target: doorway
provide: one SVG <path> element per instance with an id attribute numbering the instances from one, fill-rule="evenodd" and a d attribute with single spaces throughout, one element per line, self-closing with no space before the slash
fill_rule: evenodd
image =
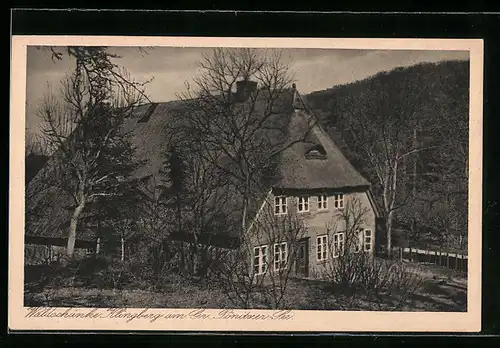
<path id="1" fill-rule="evenodd" d="M 309 267 L 309 240 L 307 237 L 306 239 L 300 240 L 298 243 L 298 250 L 296 264 L 296 272 L 297 276 L 302 277 L 308 277 Z"/>

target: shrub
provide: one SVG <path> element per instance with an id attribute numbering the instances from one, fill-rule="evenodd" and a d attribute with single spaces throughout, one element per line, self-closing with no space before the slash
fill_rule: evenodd
<path id="1" fill-rule="evenodd" d="M 344 309 L 362 309 L 364 301 L 375 304 L 377 310 L 399 310 L 419 288 L 421 283 L 421 278 L 416 274 L 412 272 L 404 262 L 400 261 L 383 260 L 375 259 L 367 255 L 356 254 L 355 256 L 344 257 L 331 267 L 326 275 L 330 282 L 330 286 L 329 291 L 334 293 L 337 304 Z"/>
<path id="2" fill-rule="evenodd" d="M 107 263 L 105 267 L 101 269 L 97 272 L 93 274 L 89 277 L 90 281 L 90 285 L 103 289 L 122 289 L 128 285 L 134 282 L 134 274 L 130 270 L 129 264 L 116 260 L 102 260 Z"/>

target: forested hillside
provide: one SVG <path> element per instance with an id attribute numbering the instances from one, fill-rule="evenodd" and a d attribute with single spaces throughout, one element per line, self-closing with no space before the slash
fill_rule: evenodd
<path id="1" fill-rule="evenodd" d="M 398 68 L 389 72 L 383 72 L 364 80 L 311 93 L 306 97 L 309 106 L 319 118 L 322 125 L 341 146 L 349 159 L 373 184 L 373 189 L 384 215 L 384 227 L 393 240 L 392 245 L 399 244 L 466 250 L 467 221 L 468 145 L 469 61 L 448 61 L 440 63 L 425 63 L 406 68 Z"/>

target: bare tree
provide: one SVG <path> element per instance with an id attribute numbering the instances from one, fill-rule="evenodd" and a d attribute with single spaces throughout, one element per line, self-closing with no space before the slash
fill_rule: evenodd
<path id="1" fill-rule="evenodd" d="M 381 199 L 385 223 L 387 255 L 391 256 L 394 215 L 397 210 L 410 203 L 413 198 L 412 190 L 402 190 L 402 185 L 408 177 L 407 160 L 413 160 L 422 152 L 437 148 L 439 145 L 426 143 L 416 140 L 415 133 L 418 129 L 425 128 L 431 121 L 431 115 L 427 115 L 422 108 L 422 100 L 428 98 L 426 90 L 419 85 L 419 81 L 410 80 L 403 76 L 396 83 L 383 85 L 384 79 L 372 80 L 370 88 L 373 92 L 368 100 L 353 99 L 348 105 L 343 123 L 343 133 L 351 146 L 370 168 L 376 181 L 378 190 L 377 194 Z"/>
<path id="2" fill-rule="evenodd" d="M 249 224 L 258 207 L 267 198 L 266 194 L 278 175 L 278 161 L 281 153 L 294 144 L 305 140 L 314 120 L 306 115 L 302 118 L 304 123 L 294 135 L 288 132 L 289 115 L 293 112 L 293 101 L 297 96 L 294 88 L 290 63 L 285 59 L 280 51 L 272 50 L 216 48 L 211 54 L 204 55 L 200 65 L 200 75 L 195 78 L 192 85 L 187 85 L 188 91 L 180 96 L 188 108 L 187 118 L 180 131 L 192 144 L 196 144 L 201 167 L 208 168 L 213 177 L 224 178 L 224 189 L 218 191 L 219 197 L 226 197 L 220 204 L 222 208 L 218 212 L 218 221 L 228 221 L 222 228 L 233 236 L 237 236 L 239 248 L 227 254 L 219 272 L 226 285 L 233 286 L 232 292 L 244 306 L 248 306 L 249 295 L 262 277 L 254 278 L 251 274 L 249 265 L 254 251 L 248 238 Z M 288 221 L 288 229 L 297 233 L 302 230 L 292 221 Z M 274 300 L 275 305 L 279 305 L 281 301 L 280 296 L 276 296 Z M 235 272 L 237 280 L 233 281 L 233 276 L 225 271 Z M 289 257 L 293 256 L 294 251 L 290 251 Z M 275 276 L 281 272 L 272 272 Z M 284 227 L 283 222 L 277 226 Z M 245 284 L 242 291 L 241 284 Z M 271 238 L 270 243 L 276 240 Z"/>
<path id="3" fill-rule="evenodd" d="M 298 242 L 306 235 L 306 226 L 301 218 L 295 214 L 289 214 L 282 216 L 275 215 L 274 206 L 269 196 L 264 201 L 261 209 L 249 228 L 248 233 L 241 237 L 238 248 L 228 252 L 216 271 L 217 279 L 228 297 L 233 304 L 247 308 L 260 305 L 269 308 L 283 308 L 286 304 L 286 298 L 289 281 L 294 275 L 294 267 L 299 253 Z"/>
<path id="4" fill-rule="evenodd" d="M 224 205 L 226 196 L 220 189 L 227 184 L 227 178 L 219 172 L 215 166 L 205 162 L 202 157 L 198 155 L 199 150 L 196 145 L 186 143 L 186 139 L 179 139 L 176 146 L 170 150 L 168 174 L 170 185 L 169 191 L 172 211 L 174 217 L 177 235 L 180 247 L 180 257 L 182 272 L 191 276 L 206 276 L 212 264 L 220 259 L 219 249 L 213 246 L 227 228 L 224 224 L 226 213 Z"/>
<path id="5" fill-rule="evenodd" d="M 420 123 L 426 125 L 414 130 L 415 146 L 428 147 L 428 151 L 418 153 L 408 158 L 404 174 L 407 185 L 403 185 L 399 194 L 405 194 L 405 189 L 411 196 L 411 201 L 398 211 L 397 221 L 409 238 L 409 242 L 421 242 L 427 239 L 432 245 L 436 242 L 443 249 L 445 241 L 457 238 L 459 247 L 463 246 L 467 232 L 468 161 L 468 83 L 467 71 L 459 70 L 455 78 L 457 82 L 447 86 L 447 91 L 452 97 L 444 98 L 439 95 L 435 96 L 434 106 L 435 110 L 425 121 Z"/>
<path id="6" fill-rule="evenodd" d="M 32 155 L 43 155 L 41 156 L 47 155 L 46 151 L 47 151 L 46 145 L 44 144 L 42 136 L 40 134 L 32 132 L 28 130 L 26 130 L 25 141 L 25 157 L 27 158 Z"/>
<path id="7" fill-rule="evenodd" d="M 362 268 L 367 267 L 368 263 L 373 261 L 373 254 L 367 254 L 366 251 L 372 251 L 373 241 L 374 234 L 370 234 L 370 241 L 369 248 L 366 248 L 366 242 L 364 234 L 364 228 L 369 210 L 358 198 L 354 197 L 347 200 L 343 209 L 336 210 L 336 216 L 326 225 L 328 233 L 326 247 L 322 252 L 327 254 L 322 256 L 325 260 L 322 269 L 322 275 L 349 291 L 359 281 L 358 277 Z"/>
<path id="8" fill-rule="evenodd" d="M 201 74 L 194 81 L 194 87 L 188 86 L 188 92 L 180 97 L 186 102 L 189 111 L 184 134 L 195 143 L 202 144 L 199 154 L 205 162 L 210 164 L 229 177 L 236 193 L 241 197 L 240 207 L 241 211 L 240 231 L 246 232 L 249 218 L 248 213 L 250 202 L 254 199 L 262 199 L 270 181 L 275 158 L 285 149 L 306 136 L 308 129 L 294 139 L 287 138 L 285 127 L 282 122 L 286 117 L 277 117 L 288 111 L 291 106 L 291 98 L 286 100 L 286 92 L 292 93 L 291 88 L 292 81 L 290 64 L 284 60 L 280 51 L 269 52 L 252 49 L 231 49 L 217 48 L 209 55 L 204 55 L 203 60 L 200 64 Z M 239 85 L 239 89 L 234 90 Z"/>
<path id="9" fill-rule="evenodd" d="M 137 197 L 133 215 L 134 219 L 132 223 L 135 232 L 132 236 L 133 246 L 131 249 L 131 259 L 143 266 L 141 278 L 148 280 L 157 286 L 162 286 L 165 277 L 170 276 L 178 267 L 179 262 L 178 257 L 178 252 L 172 242 L 172 233 L 174 230 L 173 226 L 175 222 L 169 200 L 168 194 L 166 191 L 168 184 L 163 175 L 154 175 L 141 183 L 137 190 Z"/>
<path id="10" fill-rule="evenodd" d="M 133 169 L 131 158 L 133 149 L 127 138 L 121 131 L 121 125 L 133 107 L 139 104 L 144 96 L 143 84 L 134 82 L 127 73 L 112 62 L 113 57 L 104 47 L 70 47 L 67 52 L 76 58 L 76 69 L 63 83 L 61 100 L 49 93 L 38 112 L 44 123 L 42 131 L 45 140 L 53 154 L 53 183 L 69 194 L 75 203 L 68 233 L 67 254 L 70 259 L 73 255 L 77 228 L 81 216 L 87 205 L 103 197 L 119 196 L 127 176 Z"/>
<path id="11" fill-rule="evenodd" d="M 327 226 L 328 234 L 328 242 L 325 249 L 318 251 L 327 254 L 323 256 L 324 260 L 322 270 L 323 277 L 332 282 L 334 291 L 335 301 L 342 309 L 349 310 L 362 308 L 363 300 L 367 300 L 377 306 L 377 310 L 399 310 L 418 289 L 421 279 L 401 262 L 397 262 L 376 259 L 372 253 L 374 238 L 373 231 L 366 229 L 366 220 L 368 211 L 356 197 L 347 201 L 345 207 L 337 212 L 335 219 Z M 369 236 L 365 233 L 370 231 Z"/>

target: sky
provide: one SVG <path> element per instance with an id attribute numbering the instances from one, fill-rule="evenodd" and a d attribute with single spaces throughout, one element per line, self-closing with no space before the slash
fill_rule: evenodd
<path id="1" fill-rule="evenodd" d="M 449 60 L 469 60 L 469 51 L 440 51 L 420 50 L 416 51 L 394 50 L 327 49 L 282 49 L 283 57 L 290 60 L 297 88 L 300 93 L 304 94 L 363 79 L 383 71 L 389 71 L 395 68 L 410 66 L 424 62 L 437 62 Z M 147 86 L 146 92 L 152 101 L 159 102 L 175 100 L 177 96 L 186 90 L 185 82 L 190 82 L 199 72 L 198 65 L 204 53 L 210 53 L 211 48 L 175 47 L 159 47 L 149 48 L 146 52 L 135 47 L 109 47 L 110 52 L 118 54 L 121 58 L 115 61 L 128 70 L 133 78 L 140 81 L 153 79 Z M 51 59 L 50 51 L 31 46 L 27 52 L 26 126 L 28 131 L 37 133 L 39 128 L 39 117 L 37 117 L 37 110 L 50 85 L 54 93 L 61 87 L 60 82 L 74 67 L 75 62 L 67 57 L 60 61 Z"/>

